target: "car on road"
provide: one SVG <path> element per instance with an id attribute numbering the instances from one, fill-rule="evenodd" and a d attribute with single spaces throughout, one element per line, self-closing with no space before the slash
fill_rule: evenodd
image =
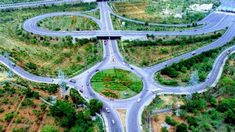
<path id="1" fill-rule="evenodd" d="M 88 83 L 87 81 L 86 86 L 89 86 L 89 82 Z"/>
<path id="2" fill-rule="evenodd" d="M 72 79 L 68 82 L 75 83 L 76 83 L 76 80 Z"/>
<path id="3" fill-rule="evenodd" d="M 107 113 L 111 113 L 110 112 L 109 108 L 106 107 L 105 109 Z"/>
<path id="4" fill-rule="evenodd" d="M 115 124 L 115 121 L 113 119 L 111 120 L 113 125 Z"/>
<path id="5" fill-rule="evenodd" d="M 151 91 L 153 92 L 151 93 L 155 94 L 161 92 L 161 90 L 159 89 L 155 89 Z"/>
<path id="6" fill-rule="evenodd" d="M 16 67 L 16 63 L 15 65 L 13 62 L 12 67 Z"/>
<path id="7" fill-rule="evenodd" d="M 80 89 L 79 91 L 82 93 L 83 93 L 83 90 Z"/>
<path id="8" fill-rule="evenodd" d="M 137 102 L 138 104 L 141 100 L 141 98 L 138 98 Z"/>
<path id="9" fill-rule="evenodd" d="M 227 54 L 230 54 L 231 51 L 229 50 L 228 49 Z"/>
<path id="10" fill-rule="evenodd" d="M 195 55 L 196 53 L 196 51 L 194 51 L 193 50 L 192 55 Z"/>
<path id="11" fill-rule="evenodd" d="M 107 44 L 107 40 L 104 40 L 104 44 L 106 45 Z"/>

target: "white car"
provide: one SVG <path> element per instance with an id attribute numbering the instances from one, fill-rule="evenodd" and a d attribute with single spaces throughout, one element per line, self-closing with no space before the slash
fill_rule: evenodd
<path id="1" fill-rule="evenodd" d="M 76 83 L 76 80 L 72 79 L 68 82 L 75 83 Z"/>
<path id="2" fill-rule="evenodd" d="M 111 113 L 110 112 L 109 108 L 106 107 L 105 109 L 107 113 Z"/>
<path id="3" fill-rule="evenodd" d="M 194 51 L 193 50 L 192 55 L 195 55 L 196 53 L 196 51 Z"/>
<path id="4" fill-rule="evenodd" d="M 112 124 L 115 124 L 115 122 L 112 118 Z"/>
<path id="5" fill-rule="evenodd" d="M 137 102 L 138 104 L 141 100 L 141 98 L 138 98 Z"/>

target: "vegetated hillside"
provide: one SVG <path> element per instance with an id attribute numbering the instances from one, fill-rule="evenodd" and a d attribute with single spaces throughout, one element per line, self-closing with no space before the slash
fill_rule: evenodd
<path id="1" fill-rule="evenodd" d="M 49 76 L 57 76 L 59 70 L 64 71 L 66 75 L 71 76 L 80 72 L 102 59 L 102 47 L 100 42 L 95 39 L 89 40 L 87 39 L 77 40 L 73 45 L 71 36 L 63 37 L 50 37 L 37 35 L 27 32 L 22 29 L 22 24 L 25 20 L 38 15 L 51 12 L 74 11 L 83 11 L 93 9 L 98 5 L 95 3 L 81 3 L 83 4 L 67 5 L 56 6 L 48 7 L 43 7 L 32 9 L 25 9 L 13 11 L 12 10 L 2 11 L 0 13 L 0 53 L 8 52 L 10 54 L 10 58 L 18 65 L 30 72 L 38 75 Z"/>
<path id="2" fill-rule="evenodd" d="M 219 6 L 220 3 L 219 0 L 199 0 L 201 1 L 193 0 L 166 0 L 162 1 L 152 0 L 134 0 L 136 1 L 115 2 L 112 3 L 112 8 L 113 6 L 114 11 L 121 15 L 129 18 L 136 19 L 148 22 L 162 23 L 167 24 L 174 24 L 191 23 L 196 22 L 200 20 L 206 16 L 211 10 Z M 204 6 L 201 5 L 204 4 Z"/>

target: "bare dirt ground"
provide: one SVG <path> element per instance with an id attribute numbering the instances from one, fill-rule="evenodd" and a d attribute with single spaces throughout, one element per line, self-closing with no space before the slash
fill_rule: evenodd
<path id="1" fill-rule="evenodd" d="M 125 121 L 126 117 L 126 110 L 124 109 L 117 109 L 118 112 L 120 117 L 121 117 L 121 121 L 125 131 L 126 128 L 126 119 Z"/>
<path id="2" fill-rule="evenodd" d="M 172 112 L 167 112 L 169 113 L 163 113 L 155 116 L 151 118 L 152 132 L 161 132 L 162 127 L 161 125 L 165 123 L 165 118 L 168 114 L 170 116 L 178 122 L 181 123 L 186 123 L 186 122 L 178 117 L 173 115 Z M 175 132 L 175 128 L 176 127 L 172 126 L 167 130 L 170 132 Z"/>

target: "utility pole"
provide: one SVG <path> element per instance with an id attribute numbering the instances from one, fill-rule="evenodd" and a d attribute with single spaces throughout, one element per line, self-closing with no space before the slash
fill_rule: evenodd
<path id="1" fill-rule="evenodd" d="M 193 86 L 197 85 L 199 82 L 199 80 L 198 71 L 194 71 L 191 75 L 189 83 L 190 85 L 189 95 L 187 96 L 190 100 L 192 97 L 192 92 Z"/>
<path id="2" fill-rule="evenodd" d="M 67 91 L 66 87 L 65 76 L 64 72 L 61 70 L 58 71 L 58 76 L 60 88 L 61 96 L 64 97 L 65 96 L 65 92 Z"/>

